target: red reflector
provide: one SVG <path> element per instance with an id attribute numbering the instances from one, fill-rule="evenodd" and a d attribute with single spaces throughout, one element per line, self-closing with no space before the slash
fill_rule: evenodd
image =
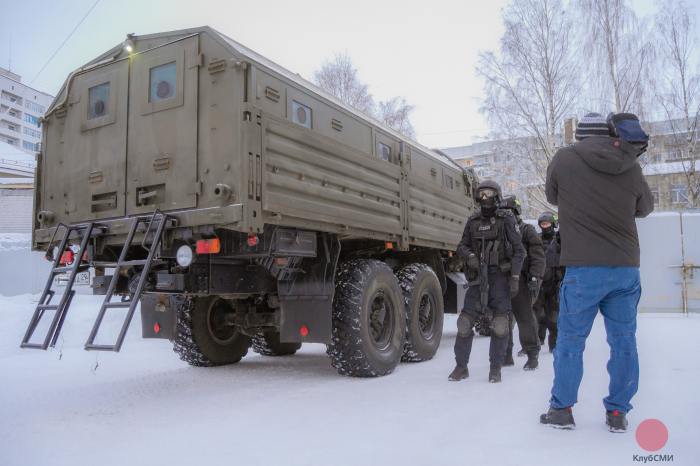
<path id="1" fill-rule="evenodd" d="M 308 326 L 302 325 L 299 330 L 300 335 L 303 337 L 304 337 L 308 336 L 309 332 Z"/>
<path id="2" fill-rule="evenodd" d="M 247 241 L 247 243 L 249 247 L 253 247 L 257 245 L 258 243 L 258 238 L 257 236 L 253 234 L 249 234 Z"/>
<path id="3" fill-rule="evenodd" d="M 204 239 L 196 241 L 196 250 L 197 254 L 216 254 L 220 252 L 221 248 L 220 240 L 217 238 L 210 239 Z"/>
<path id="4" fill-rule="evenodd" d="M 69 265 L 73 263 L 74 259 L 74 253 L 70 250 L 66 250 L 62 255 L 59 261 L 60 265 Z"/>
<path id="5" fill-rule="evenodd" d="M 156 322 L 153 327 L 155 333 L 158 334 L 160 330 L 160 326 L 158 322 Z"/>

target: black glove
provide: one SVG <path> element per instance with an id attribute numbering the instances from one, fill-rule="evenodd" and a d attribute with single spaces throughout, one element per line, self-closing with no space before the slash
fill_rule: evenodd
<path id="1" fill-rule="evenodd" d="M 479 261 L 477 257 L 474 253 L 471 253 L 467 258 L 467 268 L 473 271 L 478 271 L 479 269 Z"/>
<path id="2" fill-rule="evenodd" d="M 531 277 L 528 282 L 528 288 L 531 300 L 533 302 L 538 298 L 542 280 L 535 277 Z"/>
<path id="3" fill-rule="evenodd" d="M 519 282 L 520 278 L 519 275 L 515 275 L 510 277 L 510 296 L 511 298 L 515 297 L 518 293 L 519 287 Z"/>

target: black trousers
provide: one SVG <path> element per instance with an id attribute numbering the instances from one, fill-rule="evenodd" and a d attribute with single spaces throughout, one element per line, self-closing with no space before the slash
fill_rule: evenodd
<path id="1" fill-rule="evenodd" d="M 538 334 L 538 324 L 533 310 L 533 306 L 527 285 L 527 281 L 525 276 L 521 274 L 518 294 L 511 300 L 513 317 L 510 320 L 508 343 L 506 350 L 506 354 L 512 354 L 513 346 L 513 330 L 515 322 L 517 322 L 519 333 L 519 338 L 521 346 L 528 356 L 538 356 L 540 349 Z"/>
<path id="2" fill-rule="evenodd" d="M 509 274 L 502 272 L 496 267 L 491 267 L 488 276 L 489 287 L 487 312 L 492 312 L 494 324 L 505 321 L 506 328 L 502 336 L 498 336 L 492 329 L 489 352 L 489 360 L 492 367 L 501 367 L 505 357 L 508 337 L 507 332 L 507 320 L 511 310 L 511 303 L 509 293 Z M 455 342 L 454 348 L 456 364 L 462 367 L 466 367 L 469 361 L 474 335 L 473 325 L 482 313 L 479 286 L 470 286 L 467 291 L 462 312 L 466 314 L 471 327 L 464 332 L 459 330 Z"/>
<path id="3" fill-rule="evenodd" d="M 535 313 L 537 317 L 539 326 L 538 333 L 540 341 L 544 341 L 548 330 L 549 330 L 548 345 L 551 352 L 556 347 L 557 329 L 557 323 L 559 308 L 559 284 L 549 284 L 544 284 L 541 290 L 537 301 L 535 305 Z"/>

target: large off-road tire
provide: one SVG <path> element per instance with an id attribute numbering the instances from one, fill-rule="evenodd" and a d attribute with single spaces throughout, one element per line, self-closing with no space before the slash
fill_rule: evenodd
<path id="1" fill-rule="evenodd" d="M 230 304 L 224 299 L 214 296 L 209 297 L 177 298 L 177 322 L 176 335 L 173 348 L 182 360 L 193 366 L 209 367 L 237 363 L 247 354 L 248 349 L 251 345 L 251 338 L 241 333 L 234 327 L 223 325 L 223 315 L 230 311 Z"/>
<path id="2" fill-rule="evenodd" d="M 431 359 L 437 351 L 441 341 L 444 316 L 444 303 L 439 279 L 430 266 L 420 263 L 414 263 L 403 267 L 396 273 L 403 295 L 406 311 L 406 338 L 403 352 L 402 361 L 407 362 L 419 362 Z"/>
<path id="3" fill-rule="evenodd" d="M 381 261 L 368 259 L 355 259 L 341 264 L 338 268 L 333 306 L 333 316 L 332 343 L 326 348 L 332 364 L 341 375 L 364 377 L 382 376 L 391 373 L 399 362 L 403 352 L 405 336 L 405 308 L 398 282 L 390 267 Z"/>
<path id="4" fill-rule="evenodd" d="M 280 342 L 280 332 L 267 332 L 259 331 L 252 339 L 252 347 L 254 352 L 266 356 L 283 356 L 295 354 L 301 347 L 301 343 L 284 343 Z"/>

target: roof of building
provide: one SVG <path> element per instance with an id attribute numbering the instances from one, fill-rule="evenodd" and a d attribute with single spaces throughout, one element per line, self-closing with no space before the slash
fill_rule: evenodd
<path id="1" fill-rule="evenodd" d="M 55 97 L 52 95 L 32 87 L 26 84 L 21 82 L 21 76 L 18 75 L 4 68 L 0 67 L 0 76 L 4 77 L 13 81 L 20 85 L 32 90 L 38 93 L 48 97 L 52 99 Z"/>

